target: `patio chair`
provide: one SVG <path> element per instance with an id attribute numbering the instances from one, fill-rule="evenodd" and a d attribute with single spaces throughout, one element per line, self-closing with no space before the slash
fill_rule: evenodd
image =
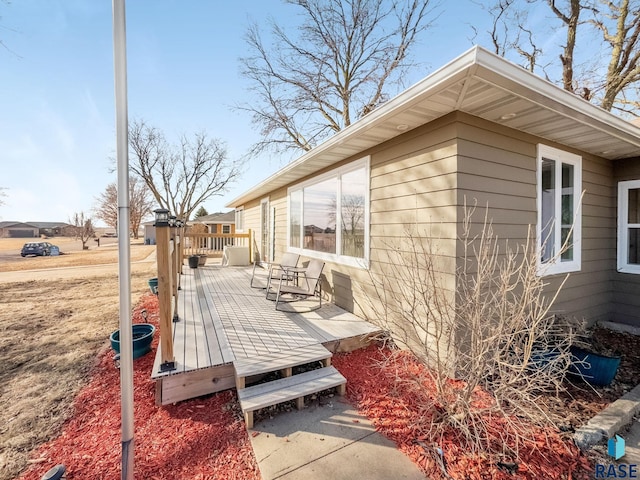
<path id="1" fill-rule="evenodd" d="M 317 309 L 322 307 L 322 287 L 321 276 L 324 266 L 324 262 L 317 260 L 310 260 L 306 268 L 297 268 L 288 270 L 287 275 L 282 275 L 277 286 L 277 290 L 273 289 L 276 296 L 275 301 L 275 306 L 276 310 L 282 310 L 279 307 L 281 303 L 290 303 L 315 297 L 317 295 L 319 301 Z M 295 275 L 298 283 L 289 282 L 288 275 Z M 267 297 L 270 293 L 268 289 Z"/>
<path id="2" fill-rule="evenodd" d="M 251 288 L 266 288 L 268 292 L 272 280 L 279 280 L 284 272 L 283 268 L 292 267 L 296 267 L 299 259 L 299 254 L 288 252 L 286 252 L 279 263 L 275 263 L 256 261 L 254 263 L 251 280 L 250 284 Z M 266 271 L 266 276 L 260 273 L 262 270 Z"/>

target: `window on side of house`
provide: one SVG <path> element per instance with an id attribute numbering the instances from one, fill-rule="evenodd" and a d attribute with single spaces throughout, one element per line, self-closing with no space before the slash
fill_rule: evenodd
<path id="1" fill-rule="evenodd" d="M 236 232 L 240 232 L 244 231 L 244 208 L 237 208 L 235 211 L 235 220 Z"/>
<path id="2" fill-rule="evenodd" d="M 618 238 L 617 261 L 618 272 L 640 274 L 640 180 L 633 180 L 631 181 L 623 181 L 618 183 Z"/>
<path id="3" fill-rule="evenodd" d="M 223 224 L 222 227 L 222 234 L 230 234 L 231 232 L 231 226 L 228 224 Z"/>
<path id="4" fill-rule="evenodd" d="M 313 257 L 350 265 L 364 267 L 368 259 L 369 171 L 369 161 L 367 157 L 290 188 L 288 192 L 288 246 L 290 250 Z"/>
<path id="5" fill-rule="evenodd" d="M 544 275 L 580 271 L 581 267 L 581 215 L 579 214 L 581 185 L 581 157 L 546 145 L 538 145 L 537 164 L 537 235 L 539 252 L 538 263 L 540 275 Z"/>

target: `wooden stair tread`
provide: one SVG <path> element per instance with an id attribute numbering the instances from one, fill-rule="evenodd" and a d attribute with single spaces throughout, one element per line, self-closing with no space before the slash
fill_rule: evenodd
<path id="1" fill-rule="evenodd" d="M 298 398 L 327 389 L 346 384 L 346 380 L 334 367 L 330 366 L 279 379 L 274 381 L 238 390 L 238 396 L 243 412 L 251 412 L 262 408 Z"/>
<path id="2" fill-rule="evenodd" d="M 236 374 L 236 378 L 246 377 L 279 370 L 304 364 L 331 358 L 332 353 L 320 344 L 314 344 L 289 350 L 285 350 L 256 357 L 236 359 L 234 363 Z"/>

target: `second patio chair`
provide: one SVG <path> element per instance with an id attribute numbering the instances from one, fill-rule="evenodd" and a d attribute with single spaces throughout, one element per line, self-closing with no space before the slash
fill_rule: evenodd
<path id="1" fill-rule="evenodd" d="M 261 262 L 259 261 L 254 262 L 254 263 L 250 286 L 253 288 L 266 288 L 268 292 L 272 280 L 278 281 L 284 273 L 284 269 L 288 267 L 296 267 L 299 259 L 299 254 L 287 252 L 282 257 L 280 263 Z"/>
<path id="2" fill-rule="evenodd" d="M 310 260 L 307 267 L 303 269 L 298 268 L 289 272 L 289 274 L 281 276 L 279 283 L 271 287 L 271 294 L 275 293 L 276 310 L 282 310 L 279 306 L 283 303 L 290 303 L 311 298 L 318 297 L 318 307 L 313 309 L 321 308 L 322 304 L 322 287 L 321 276 L 324 266 L 324 262 L 317 260 Z M 293 283 L 289 280 L 288 276 L 296 276 L 297 283 Z M 270 292 L 267 289 L 267 297 Z"/>

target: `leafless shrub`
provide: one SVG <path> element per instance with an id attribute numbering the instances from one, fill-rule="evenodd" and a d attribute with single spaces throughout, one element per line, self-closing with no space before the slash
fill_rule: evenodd
<path id="1" fill-rule="evenodd" d="M 369 296 L 374 319 L 394 335 L 394 340 L 411 350 L 427 367 L 406 385 L 421 404 L 424 415 L 418 415 L 429 435 L 437 437 L 453 427 L 460 436 L 463 445 L 469 450 L 504 453 L 517 457 L 519 444 L 534 433 L 532 428 L 551 425 L 552 421 L 538 402 L 541 392 L 557 392 L 563 390 L 563 379 L 570 362 L 569 348 L 575 333 L 570 324 L 549 312 L 559 290 L 550 295 L 544 291 L 545 283 L 538 270 L 536 241 L 530 230 L 524 243 L 515 246 L 498 238 L 488 217 L 488 208 L 481 222 L 474 223 L 475 208 L 465 208 L 461 235 L 457 239 L 434 236 L 429 232 L 410 231 L 392 247 L 388 245 L 380 259 L 380 273 L 370 273 L 374 293 Z"/>

